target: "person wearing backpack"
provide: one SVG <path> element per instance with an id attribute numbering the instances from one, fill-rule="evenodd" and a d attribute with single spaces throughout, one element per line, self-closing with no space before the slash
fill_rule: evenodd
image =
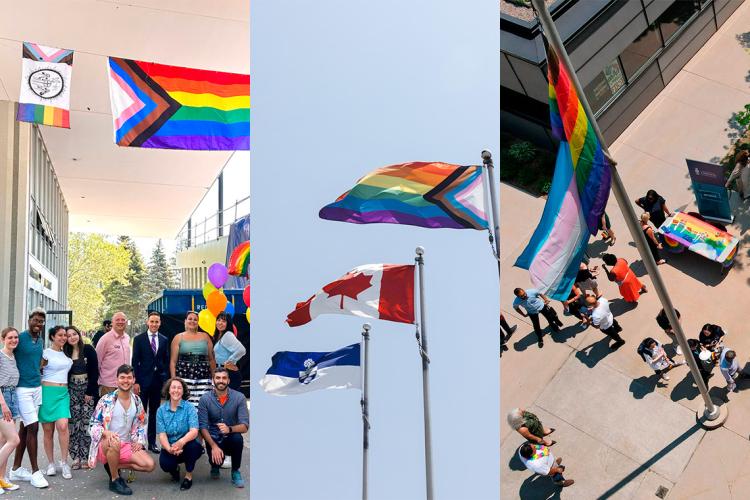
<path id="1" fill-rule="evenodd" d="M 654 371 L 659 376 L 661 381 L 665 382 L 670 380 L 666 373 L 677 366 L 685 365 L 686 361 L 675 362 L 672 358 L 668 357 L 662 345 L 654 339 L 649 337 L 643 340 L 636 351 L 643 359 Z"/>

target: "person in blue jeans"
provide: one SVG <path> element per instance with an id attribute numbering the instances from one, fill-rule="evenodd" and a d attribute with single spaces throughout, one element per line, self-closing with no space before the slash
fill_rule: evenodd
<path id="1" fill-rule="evenodd" d="M 573 479 L 565 479 L 562 474 L 566 467 L 562 465 L 562 458 L 555 458 L 548 446 L 541 444 L 535 444 L 527 442 L 520 447 L 518 454 L 522 462 L 527 469 L 537 474 L 551 477 L 555 485 L 565 487 L 575 484 Z"/>
<path id="2" fill-rule="evenodd" d="M 244 443 L 242 434 L 249 430 L 249 416 L 245 398 L 241 393 L 228 387 L 229 377 L 226 369 L 220 367 L 215 370 L 212 381 L 214 388 L 203 394 L 198 405 L 198 416 L 200 431 L 204 438 L 211 468 L 210 475 L 212 479 L 218 479 L 220 475 L 220 468 L 226 455 L 231 456 L 231 480 L 234 487 L 243 488 L 244 484 L 240 471 Z"/>
<path id="3" fill-rule="evenodd" d="M 186 472 L 180 487 L 181 490 L 189 490 L 192 485 L 192 474 L 196 463 L 204 451 L 202 446 L 197 441 L 199 424 L 197 411 L 193 405 L 188 402 L 189 390 L 186 383 L 182 379 L 174 377 L 168 380 L 164 385 L 161 398 L 166 400 L 158 409 L 156 413 L 156 431 L 161 447 L 159 459 L 159 464 L 162 470 L 170 474 L 175 482 L 180 482 L 180 464 L 184 463 Z"/>

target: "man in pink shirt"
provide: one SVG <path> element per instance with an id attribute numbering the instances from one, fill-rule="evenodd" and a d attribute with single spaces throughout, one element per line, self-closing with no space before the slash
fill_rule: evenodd
<path id="1" fill-rule="evenodd" d="M 131 356 L 130 347 L 130 338 L 125 332 L 127 321 L 126 315 L 122 312 L 116 312 L 112 318 L 112 330 L 103 335 L 97 344 L 96 349 L 99 368 L 99 375 L 100 397 L 106 394 L 117 390 L 117 371 L 118 367 L 124 364 L 129 365 Z"/>

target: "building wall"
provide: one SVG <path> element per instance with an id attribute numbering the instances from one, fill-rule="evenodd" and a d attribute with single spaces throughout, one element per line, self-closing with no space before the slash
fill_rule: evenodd
<path id="1" fill-rule="evenodd" d="M 227 244 L 228 237 L 224 236 L 213 241 L 209 242 L 177 252 L 176 257 L 177 269 L 181 279 L 181 283 L 180 287 L 183 289 L 201 289 L 207 281 L 207 270 L 210 265 L 216 262 L 223 263 L 226 261 Z"/>

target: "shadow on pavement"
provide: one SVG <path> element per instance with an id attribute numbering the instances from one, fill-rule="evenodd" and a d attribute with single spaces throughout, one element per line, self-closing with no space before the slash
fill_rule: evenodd
<path id="1" fill-rule="evenodd" d="M 663 457 L 690 437 L 696 432 L 702 429 L 700 424 L 696 423 L 645 462 L 635 469 L 616 484 L 597 498 L 602 499 L 610 498 L 621 489 L 650 468 Z"/>
<path id="2" fill-rule="evenodd" d="M 647 272 L 644 264 L 642 260 L 639 259 L 634 261 L 630 265 L 630 267 L 636 277 L 640 278 L 646 276 Z"/>
<path id="3" fill-rule="evenodd" d="M 654 375 L 648 377 L 644 376 L 632 380 L 629 389 L 635 399 L 643 399 L 648 394 L 654 392 L 658 382 L 658 376 Z"/>
<path id="4" fill-rule="evenodd" d="M 591 368 L 595 367 L 598 362 L 612 352 L 609 347 L 610 338 L 602 334 L 603 338 L 586 347 L 582 347 L 575 355 L 575 357 L 588 367 Z"/>
<path id="5" fill-rule="evenodd" d="M 590 258 L 600 258 L 602 254 L 607 253 L 611 253 L 611 248 L 608 243 L 602 240 L 598 239 L 589 245 L 587 249 L 588 254 Z"/>
<path id="6" fill-rule="evenodd" d="M 667 254 L 667 265 L 676 269 L 686 275 L 708 286 L 714 287 L 721 283 L 729 273 L 723 273 L 721 264 L 710 260 L 686 250 L 680 254 Z"/>
<path id="7" fill-rule="evenodd" d="M 533 476 L 526 479 L 521 485 L 519 492 L 519 498 L 524 499 L 542 500 L 559 499 L 562 488 L 555 485 L 550 477 L 545 477 L 535 474 Z M 575 488 L 575 485 L 570 487 Z"/>
<path id="8" fill-rule="evenodd" d="M 520 447 L 513 453 L 509 463 L 509 469 L 516 471 L 522 471 L 526 470 L 526 469 L 518 455 L 518 451 Z"/>
<path id="9" fill-rule="evenodd" d="M 567 326 L 563 328 L 558 332 L 550 334 L 550 338 L 557 343 L 564 343 L 568 340 L 575 337 L 580 333 L 584 331 L 579 323 L 575 323 L 575 324 Z"/>
<path id="10" fill-rule="evenodd" d="M 532 331 L 524 337 L 513 343 L 514 350 L 520 352 L 525 350 L 529 347 L 537 344 L 537 338 L 535 333 L 532 329 Z"/>
<path id="11" fill-rule="evenodd" d="M 636 302 L 627 302 L 621 297 L 610 300 L 610 310 L 615 317 L 615 318 L 633 310 L 637 307 L 638 303 Z"/>

